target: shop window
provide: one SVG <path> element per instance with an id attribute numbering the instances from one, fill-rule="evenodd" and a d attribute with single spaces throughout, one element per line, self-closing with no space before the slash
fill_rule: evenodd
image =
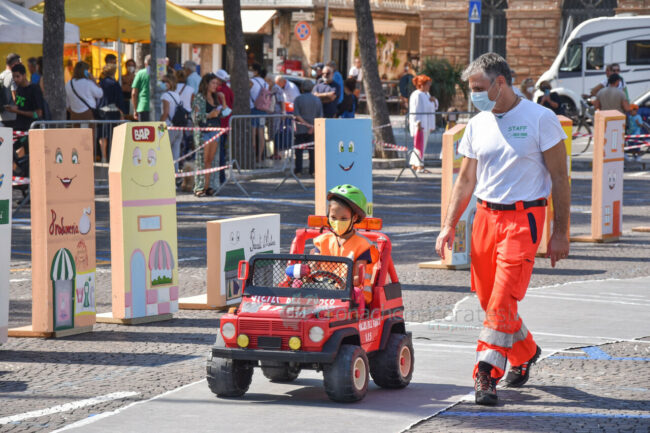
<path id="1" fill-rule="evenodd" d="M 419 52 L 419 47 L 420 27 L 407 27 L 405 34 L 400 36 L 398 42 L 397 48 L 402 51 Z"/>
<path id="2" fill-rule="evenodd" d="M 582 22 L 593 18 L 602 17 L 614 16 L 617 5 L 617 0 L 564 0 L 562 4 L 562 34 L 561 41 L 564 42 L 574 28 Z"/>
<path id="3" fill-rule="evenodd" d="M 475 45 L 474 50 L 474 59 L 485 53 L 490 52 L 495 52 L 506 58 L 506 38 L 507 26 L 505 12 L 508 6 L 507 0 L 482 0 L 482 12 L 481 23 L 476 24 L 474 41 Z"/>
<path id="4" fill-rule="evenodd" d="M 650 64 L 650 40 L 639 40 L 635 41 L 627 41 L 627 56 L 626 63 L 629 65 L 645 65 Z"/>

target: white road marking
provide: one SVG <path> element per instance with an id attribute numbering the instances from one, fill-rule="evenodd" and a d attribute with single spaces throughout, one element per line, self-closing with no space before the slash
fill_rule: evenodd
<path id="1" fill-rule="evenodd" d="M 126 391 L 124 392 L 117 392 L 105 395 L 63 404 L 44 409 L 32 411 L 0 418 L 0 425 L 4 425 L 21 421 L 32 418 L 36 418 L 63 412 L 68 412 L 77 409 L 102 403 L 109 401 L 121 399 L 138 395 L 141 394 L 138 392 Z"/>
<path id="2" fill-rule="evenodd" d="M 201 380 L 176 388 L 163 393 L 148 399 L 134 402 L 110 412 L 106 412 L 91 416 L 68 425 L 52 432 L 55 433 L 87 425 L 116 414 L 135 405 L 146 403 L 152 401 L 183 389 L 205 381 L 205 379 L 201 379 Z"/>
<path id="3" fill-rule="evenodd" d="M 182 258 L 178 259 L 178 262 L 183 262 L 197 260 L 204 259 L 201 257 L 185 257 L 187 258 Z"/>
<path id="4" fill-rule="evenodd" d="M 582 302 L 590 302 L 599 303 L 614 304 L 629 305 L 646 306 L 650 306 L 650 303 L 642 302 L 629 302 L 612 300 L 600 299 L 591 299 L 583 297 L 573 297 L 563 296 L 555 295 L 557 296 L 546 295 L 532 294 L 528 294 L 527 297 L 540 298 L 555 299 L 570 300 Z"/>
<path id="5" fill-rule="evenodd" d="M 650 174 L 650 172 L 637 172 L 639 173 L 635 173 L 629 174 L 629 176 L 634 177 L 639 177 L 643 176 L 648 175 Z"/>
<path id="6" fill-rule="evenodd" d="M 29 281 L 32 279 L 23 278 L 21 279 L 10 279 L 10 283 L 15 283 Z"/>

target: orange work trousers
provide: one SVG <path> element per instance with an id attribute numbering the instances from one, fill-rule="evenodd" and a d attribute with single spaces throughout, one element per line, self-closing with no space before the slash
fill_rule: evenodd
<path id="1" fill-rule="evenodd" d="M 492 377 L 498 380 L 504 375 L 507 361 L 512 365 L 519 366 L 533 357 L 536 351 L 536 344 L 517 312 L 518 302 L 524 298 L 532 272 L 536 253 L 542 233 L 546 211 L 545 207 L 532 207 L 524 210 L 522 202 L 517 202 L 517 210 L 498 211 L 489 209 L 483 204 L 477 204 L 477 210 L 473 224 L 471 244 L 471 284 L 486 315 L 478 341 L 476 360 L 473 376 L 477 373 L 478 363 L 482 361 L 492 365 Z"/>

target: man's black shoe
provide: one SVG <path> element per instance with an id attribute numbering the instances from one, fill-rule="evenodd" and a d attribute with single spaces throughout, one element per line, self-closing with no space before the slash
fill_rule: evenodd
<path id="1" fill-rule="evenodd" d="M 539 358 L 542 352 L 541 348 L 538 345 L 536 348 L 536 352 L 532 358 L 528 361 L 519 366 L 512 366 L 508 372 L 504 380 L 504 387 L 521 387 L 528 381 L 531 367 Z"/>
<path id="2" fill-rule="evenodd" d="M 475 403 L 481 405 L 494 406 L 498 404 L 498 399 L 496 391 L 496 379 L 492 378 L 489 372 L 483 372 L 479 371 L 476 376 L 475 381 Z"/>

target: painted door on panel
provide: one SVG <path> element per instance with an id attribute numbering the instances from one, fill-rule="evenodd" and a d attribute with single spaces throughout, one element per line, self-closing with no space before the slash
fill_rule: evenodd
<path id="1" fill-rule="evenodd" d="M 146 263 L 144 255 L 140 250 L 134 252 L 131 258 L 131 283 L 132 305 L 132 317 L 142 317 L 146 316 Z"/>

